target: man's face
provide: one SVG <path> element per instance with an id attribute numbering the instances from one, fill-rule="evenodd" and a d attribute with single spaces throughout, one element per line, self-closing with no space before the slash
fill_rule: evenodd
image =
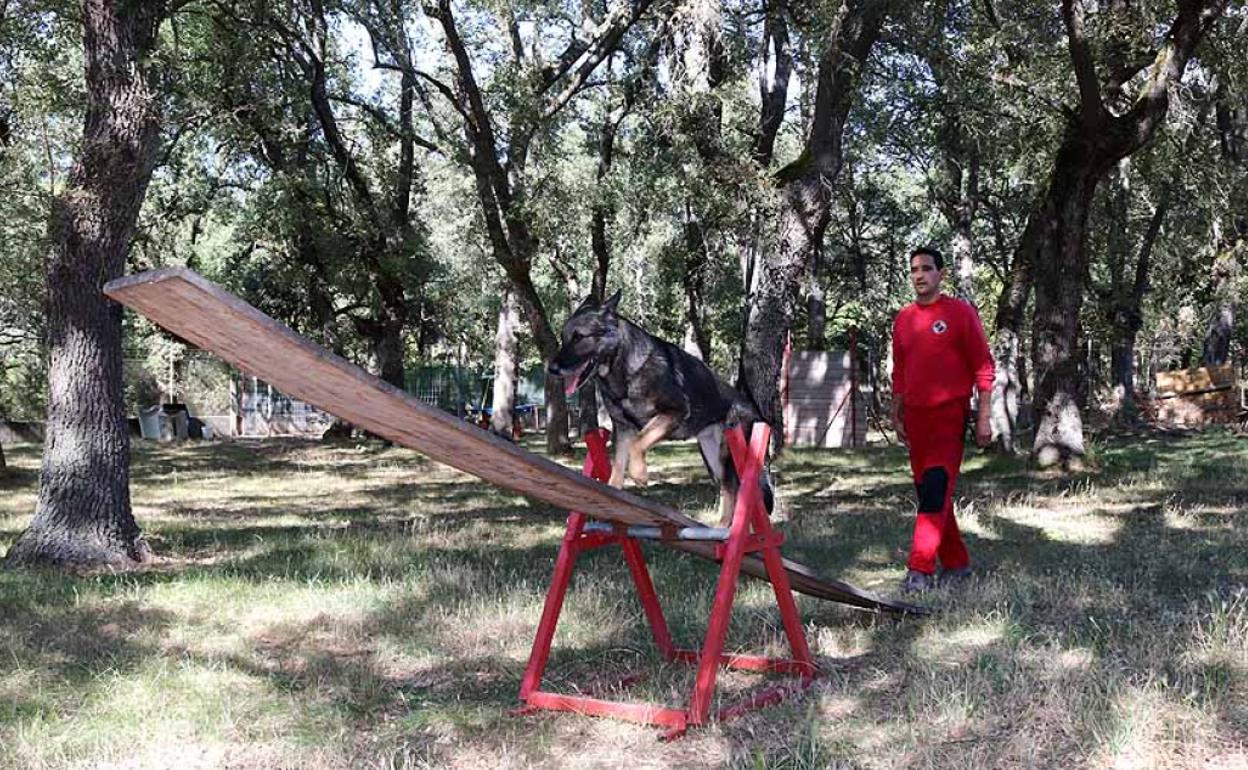
<path id="1" fill-rule="evenodd" d="M 917 297 L 920 301 L 929 300 L 936 297 L 940 290 L 941 282 L 944 276 L 944 270 L 936 268 L 934 258 L 928 254 L 917 254 L 910 259 L 911 278 Z"/>

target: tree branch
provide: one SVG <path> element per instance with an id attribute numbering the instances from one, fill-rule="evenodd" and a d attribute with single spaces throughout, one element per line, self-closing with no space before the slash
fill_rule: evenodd
<path id="1" fill-rule="evenodd" d="M 463 144 L 451 138 L 450 133 L 439 119 L 433 105 L 430 93 L 420 82 L 414 82 L 413 88 L 426 112 L 434 133 L 443 146 L 448 146 L 454 148 L 454 153 L 458 155 L 463 152 Z M 445 157 L 451 158 L 450 154 L 444 153 Z"/>
<path id="2" fill-rule="evenodd" d="M 1014 75 L 994 72 L 987 75 L 990 81 L 1016 89 L 1037 100 L 1054 113 L 1060 115 L 1065 115 L 1069 113 L 1069 108 L 1043 93 L 1030 84 L 1023 81 Z"/>
<path id="3" fill-rule="evenodd" d="M 1180 0 L 1179 12 L 1154 60 L 1149 76 L 1137 95 L 1136 101 L 1127 117 L 1136 122 L 1143 120 L 1148 113 L 1154 113 L 1159 109 L 1164 112 L 1170 86 L 1181 78 L 1189 60 L 1199 42 L 1226 8 L 1227 0 Z"/>
<path id="4" fill-rule="evenodd" d="M 1092 127 L 1099 126 L 1105 119 L 1105 110 L 1101 95 L 1099 82 L 1086 34 L 1084 12 L 1082 0 L 1062 0 L 1062 13 L 1067 31 L 1068 46 L 1074 68 L 1080 96 L 1080 111 L 1087 126 Z"/>
<path id="5" fill-rule="evenodd" d="M 760 167 L 767 167 L 772 159 L 776 137 L 782 125 L 786 107 L 788 87 L 794 63 L 787 22 L 779 0 L 770 0 L 765 7 L 765 16 L 762 44 L 762 61 L 759 69 L 758 84 L 761 105 L 757 130 L 752 142 L 751 155 Z"/>
<path id="6" fill-rule="evenodd" d="M 449 86 L 434 76 L 424 71 L 418 70 L 415 73 L 417 77 L 424 80 L 432 85 L 451 105 L 465 120 L 472 120 L 469 114 L 465 109 L 461 100 Z"/>
<path id="7" fill-rule="evenodd" d="M 406 132 L 400 127 L 395 125 L 394 121 L 382 110 L 378 107 L 351 96 L 343 95 L 330 95 L 329 99 L 358 109 L 366 113 L 380 124 L 387 133 L 396 138 L 403 138 Z M 447 153 L 437 144 L 416 134 L 412 134 L 408 137 L 415 145 L 432 152 L 447 157 Z"/>
<path id="8" fill-rule="evenodd" d="M 618 48 L 620 41 L 625 34 L 651 6 L 654 0 L 638 0 L 631 8 L 619 8 L 614 12 L 600 25 L 598 34 L 583 53 L 569 67 L 571 74 L 568 84 L 557 94 L 548 100 L 543 113 L 543 119 L 549 119 L 559 112 L 580 90 L 582 86 L 603 60 Z M 539 90 L 539 94 L 545 92 L 556 81 L 552 80 Z"/>
<path id="9" fill-rule="evenodd" d="M 493 248 L 507 270 L 518 275 L 527 267 L 512 263 L 507 255 L 514 255 L 500 217 L 511 209 L 512 198 L 508 176 L 499 161 L 497 144 L 489 114 L 475 76 L 471 59 L 458 30 L 449 0 L 438 0 L 437 4 L 427 3 L 424 8 L 426 14 L 440 23 L 449 49 L 455 61 L 458 81 L 462 93 L 467 102 L 467 111 L 460 110 L 465 122 L 465 132 L 472 146 L 471 165 L 487 228 Z"/>

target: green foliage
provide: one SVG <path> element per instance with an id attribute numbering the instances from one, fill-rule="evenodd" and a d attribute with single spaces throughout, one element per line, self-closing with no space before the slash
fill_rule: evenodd
<path id="1" fill-rule="evenodd" d="M 388 312 L 378 282 L 383 277 L 402 288 L 409 361 L 488 365 L 504 276 L 494 260 L 460 114 L 442 34 L 417 3 L 344 0 L 326 5 L 226 3 L 187 6 L 163 28 L 157 63 L 164 88 L 165 142 L 130 259 L 131 269 L 184 263 L 225 284 L 276 317 L 363 363 L 372 356 L 360 324 Z M 626 313 L 669 340 L 687 338 L 691 285 L 717 370 L 736 370 L 749 263 L 776 246 L 778 170 L 799 160 L 811 118 L 819 57 L 838 18 L 838 3 L 785 4 L 795 73 L 771 168 L 758 169 L 749 155 L 758 125 L 764 15 L 755 3 L 658 3 L 620 39 L 616 49 L 564 109 L 549 117 L 541 81 L 572 41 L 589 41 L 611 4 L 475 1 L 457 6 L 457 16 L 500 142 L 536 126 L 522 166 L 507 166 L 521 193 L 515 209 L 537 238 L 531 277 L 555 324 L 590 290 L 590 221 L 598 206 L 609 212 L 610 287 L 623 289 Z M 972 222 L 975 297 L 989 329 L 1031 206 L 1041 190 L 1075 89 L 1057 6 L 1025 0 L 981 4 L 952 0 L 936 4 L 895 3 L 851 109 L 816 285 L 827 304 L 827 344 L 846 345 L 851 327 L 882 362 L 892 313 L 909 298 L 904 255 L 919 242 L 948 248 L 955 234 L 948 206 L 977 183 Z M 1114 269 L 1109 232 L 1137 243 L 1163 189 L 1173 198 L 1156 249 L 1141 335 L 1161 367 L 1193 360 L 1214 302 L 1243 293 L 1241 283 L 1213 285 L 1215 258 L 1232 252 L 1248 193 L 1245 164 L 1225 162 L 1213 100 L 1245 110 L 1242 12 L 1234 10 L 1210 32 L 1185 87 L 1174 93 L 1166 135 L 1124 171 L 1131 187 L 1124 220 L 1111 222 L 1103 195 L 1093 213 L 1086 334 L 1104 342 L 1113 331 L 1105 300 Z M 0 120 L 8 133 L 0 145 L 0 411 L 34 417 L 41 410 L 43 240 L 49 200 L 67 175 L 84 101 L 74 8 L 61 2 L 8 2 L 0 19 Z M 1143 53 L 1159 32 L 1143 22 L 1170 12 L 1149 4 L 1120 15 L 1092 12 L 1088 28 L 1098 55 Z M 401 96 L 405 55 L 419 75 L 406 87 L 413 96 L 411 132 L 420 138 L 409 178 L 403 176 Z M 165 343 L 146 325 L 131 324 L 129 350 L 137 361 Z M 313 98 L 316 62 L 342 146 L 336 149 Z M 613 164 L 600 179 L 600 142 L 611 119 L 618 119 Z M 806 345 L 806 297 L 796 297 L 795 344 Z M 539 363 L 526 326 L 521 334 L 525 365 Z M 717 81 L 701 64 L 717 51 Z M 394 214 L 405 189 L 413 201 L 405 214 Z M 1234 333 L 1241 349 L 1246 339 L 1242 312 Z"/>
<path id="2" fill-rule="evenodd" d="M 42 416 L 45 396 L 44 255 L 47 216 L 52 196 L 60 189 L 69 170 L 68 149 L 80 125 L 84 99 L 81 81 L 81 59 L 72 17 L 63 16 L 63 4 L 23 1 L 6 3 L 0 13 L 0 202 L 0 326 L 0 418 L 35 420 Z"/>

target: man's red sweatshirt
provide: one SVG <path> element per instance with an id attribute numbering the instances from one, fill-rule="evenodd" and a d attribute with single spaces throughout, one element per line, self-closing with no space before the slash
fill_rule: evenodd
<path id="1" fill-rule="evenodd" d="M 901 398 L 904 405 L 910 407 L 930 407 L 956 399 L 968 399 L 975 388 L 984 391 L 991 390 L 995 376 L 994 363 L 979 316 L 974 307 L 964 300 L 952 298 L 942 294 L 935 302 L 927 305 L 912 303 L 901 310 L 894 321 L 892 342 L 893 354 L 892 382 L 894 398 Z"/>

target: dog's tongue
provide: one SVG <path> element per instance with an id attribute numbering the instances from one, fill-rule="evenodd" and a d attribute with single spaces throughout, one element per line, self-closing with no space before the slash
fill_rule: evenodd
<path id="1" fill-rule="evenodd" d="M 564 375 L 565 391 L 565 396 L 571 396 L 577 389 L 579 382 L 580 376 L 588 362 L 587 362 L 573 372 Z"/>

